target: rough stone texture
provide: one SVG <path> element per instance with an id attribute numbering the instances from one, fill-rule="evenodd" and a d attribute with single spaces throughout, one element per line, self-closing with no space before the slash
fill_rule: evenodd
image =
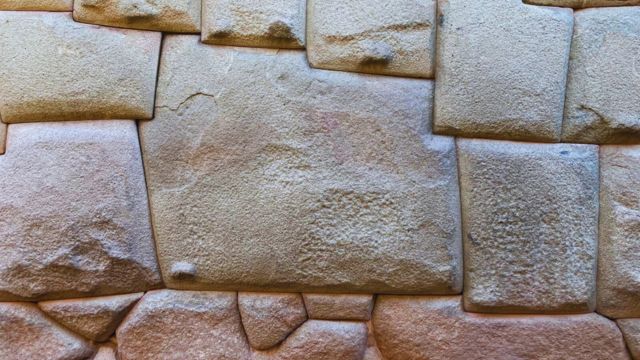
<path id="1" fill-rule="evenodd" d="M 567 70 L 573 23 L 572 10 L 568 9 L 522 5 L 522 0 L 439 0 L 438 17 L 437 78 L 435 94 L 434 132 L 469 137 L 485 137 L 503 139 L 541 141 L 556 141 L 560 139 Z"/>
<path id="2" fill-rule="evenodd" d="M 426 297 L 379 296 L 373 315 L 374 330 L 379 348 L 386 360 L 435 360 L 443 359 L 452 360 L 491 360 L 524 359 L 549 360 L 618 360 L 629 359 L 621 334 L 614 322 L 596 314 L 550 316 L 546 315 L 529 316 L 515 315 L 485 315 L 465 313 L 461 306 L 459 297 Z"/>
<path id="3" fill-rule="evenodd" d="M 598 148 L 592 145 L 519 143 L 503 141 L 458 139 L 465 257 L 465 309 L 469 311 L 525 313 L 585 312 L 594 310 L 598 217 Z"/>
<path id="4" fill-rule="evenodd" d="M 46 317 L 35 305 L 28 303 L 0 303 L 0 360 L 85 360 L 95 352 L 91 345 L 80 337 L 63 328 Z"/>
<path id="5" fill-rule="evenodd" d="M 640 5 L 640 0 L 522 0 L 526 3 L 536 5 L 570 7 L 576 8 L 599 7 L 626 6 L 636 5 Z"/>
<path id="6" fill-rule="evenodd" d="M 200 292 L 165 290 L 158 290 L 147 293 L 138 303 L 125 319 L 117 331 L 119 360 L 198 359 L 248 359 L 250 355 L 249 346 L 244 335 L 237 306 L 236 293 L 230 292 Z"/>
<path id="7" fill-rule="evenodd" d="M 200 27 L 201 0 L 152 0 L 75 0 L 74 5 L 73 16 L 75 20 L 81 22 L 127 28 L 172 32 L 199 33 Z"/>
<path id="8" fill-rule="evenodd" d="M 601 151 L 600 224 L 598 282 L 598 311 L 606 316 L 615 318 L 630 317 L 640 317 L 640 146 L 602 146 Z"/>
<path id="9" fill-rule="evenodd" d="M 277 345 L 281 342 L 293 331 L 308 319 L 304 303 L 301 295 L 297 293 L 238 293 L 239 310 L 241 315 L 242 321 L 249 343 L 254 349 L 265 350 Z"/>
<path id="10" fill-rule="evenodd" d="M 121 321 L 138 299 L 142 298 L 143 293 L 132 294 L 80 299 L 72 299 L 41 302 L 37 305 L 49 316 L 69 329 L 93 341 L 102 342 L 108 340 L 114 333 Z"/>
<path id="11" fill-rule="evenodd" d="M 0 105 L 0 113 L 4 122 L 8 123 L 38 121 L 112 119 L 124 118 L 133 119 L 147 119 L 152 117 L 157 66 L 161 35 L 157 33 L 101 27 L 76 23 L 68 13 L 25 12 L 0 12 Z"/>
<path id="12" fill-rule="evenodd" d="M 337 294 L 303 294 L 305 304 L 309 317 L 313 319 L 334 320 L 369 320 L 373 306 L 373 295 Z"/>
<path id="13" fill-rule="evenodd" d="M 576 12 L 565 108 L 565 119 L 563 125 L 563 140 L 567 142 L 610 143 L 640 143 L 640 76 L 640 11 L 640 7 L 589 9 Z"/>
<path id="14" fill-rule="evenodd" d="M 281 48 L 304 48 L 305 42 L 306 0 L 203 0 L 202 42 L 206 43 L 226 45 Z"/>
<path id="15" fill-rule="evenodd" d="M 436 0 L 396 0 L 392 2 L 375 0 L 309 0 L 308 37 L 308 56 L 310 64 L 314 67 L 319 68 L 381 74 L 430 78 L 434 76 L 433 68 L 435 43 Z"/>
<path id="16" fill-rule="evenodd" d="M 4 154 L 6 145 L 7 127 L 7 125 L 3 123 L 0 123 L 0 155 L 3 154 Z"/>
<path id="17" fill-rule="evenodd" d="M 159 258 L 168 287 L 203 291 L 207 289 L 332 292 L 457 293 L 461 290 L 459 208 L 455 150 L 452 138 L 429 135 L 432 81 L 373 76 L 309 69 L 303 52 L 204 46 L 194 36 L 168 36 L 164 42 L 155 120 L 139 124 L 154 218 Z M 251 102 L 244 94 L 251 88 Z"/>
<path id="18" fill-rule="evenodd" d="M 627 346 L 630 351 L 631 355 L 634 360 L 640 360 L 640 319 L 621 319 L 616 321 L 621 330 L 623 334 Z"/>
<path id="19" fill-rule="evenodd" d="M 154 251 L 144 177 L 135 121 L 107 121 L 10 124 L 6 154 L 0 157 L 0 300 L 39 300 L 130 293 L 159 286 L 161 282 Z"/>
<path id="20" fill-rule="evenodd" d="M 92 360 L 117 360 L 116 353 L 117 349 L 117 345 L 113 343 L 104 343 L 106 344 L 101 344 L 98 349 L 98 350 Z"/>
<path id="21" fill-rule="evenodd" d="M 20 10 L 43 11 L 71 11 L 72 7 L 73 0 L 0 0 L 0 11 L 9 10 Z"/>

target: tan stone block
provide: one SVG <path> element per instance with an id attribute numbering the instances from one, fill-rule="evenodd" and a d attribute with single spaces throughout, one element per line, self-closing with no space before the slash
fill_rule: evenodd
<path id="1" fill-rule="evenodd" d="M 157 33 L 118 29 L 75 23 L 69 13 L 23 12 L 0 12 L 0 105 L 0 112 L 5 123 L 40 121 L 109 119 L 147 119 L 152 118 L 156 75 L 161 34 Z"/>
<path id="2" fill-rule="evenodd" d="M 520 143 L 515 142 L 471 139 L 458 139 L 458 149 L 462 205 L 465 261 L 465 287 L 464 291 L 465 309 L 469 311 L 507 313 L 572 313 L 593 311 L 595 306 L 595 293 L 598 217 L 598 147 L 591 145 Z"/>
<path id="3" fill-rule="evenodd" d="M 71 11 L 73 4 L 73 0 L 0 0 L 0 11 L 11 10 L 19 10 L 42 11 Z"/>
<path id="4" fill-rule="evenodd" d="M 310 0 L 309 4 L 308 35 L 308 56 L 311 66 L 318 68 L 379 74 L 430 78 L 434 76 L 436 0 L 397 0 L 392 2 L 373 0 Z"/>
<path id="5" fill-rule="evenodd" d="M 0 155 L 4 154 L 6 147 L 7 126 L 7 125 L 3 123 L 0 123 Z"/>
<path id="6" fill-rule="evenodd" d="M 360 320 L 365 321 L 370 319 L 371 313 L 373 306 L 373 295 L 345 294 L 309 294 L 307 293 L 303 295 L 305 305 L 310 318 L 314 319 L 333 320 Z"/>
<path id="7" fill-rule="evenodd" d="M 573 23 L 572 10 L 568 9 L 540 7 L 524 5 L 521 0 L 439 0 L 438 19 L 437 78 L 435 96 L 434 133 L 472 137 L 550 142 L 560 140 L 566 79 Z"/>
<path id="8" fill-rule="evenodd" d="M 105 344 L 100 344 L 100 345 L 96 354 L 92 360 L 117 360 L 116 351 L 117 353 L 117 345 L 113 343 L 103 343 Z"/>
<path id="9" fill-rule="evenodd" d="M 634 360 L 640 360 L 640 319 L 618 319 L 617 323 L 621 330 L 624 336 L 625 341 L 627 346 L 630 351 L 631 355 Z"/>
<path id="10" fill-rule="evenodd" d="M 534 5 L 556 6 L 577 8 L 600 7 L 625 6 L 640 5 L 640 0 L 522 0 L 526 3 Z"/>

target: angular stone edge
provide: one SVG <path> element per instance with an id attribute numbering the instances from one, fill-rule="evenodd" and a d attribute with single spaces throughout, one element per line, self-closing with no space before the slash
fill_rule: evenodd
<path id="1" fill-rule="evenodd" d="M 8 0 L 8 4 L 0 4 L 0 11 L 40 11 L 63 12 L 68 12 L 73 10 L 73 0 L 46 0 L 42 1 L 34 0 Z"/>

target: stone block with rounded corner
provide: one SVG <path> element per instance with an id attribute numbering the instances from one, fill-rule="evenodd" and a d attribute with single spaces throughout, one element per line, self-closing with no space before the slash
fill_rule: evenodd
<path id="1" fill-rule="evenodd" d="M 160 33 L 110 28 L 76 23 L 69 13 L 23 12 L 0 12 L 0 105 L 1 120 L 6 123 L 66 120 L 121 119 L 147 119 L 152 118 L 157 67 L 161 37 Z"/>
<path id="2" fill-rule="evenodd" d="M 167 36 L 164 42 L 155 120 L 139 123 L 160 264 L 168 287 L 195 290 L 218 289 L 252 291 L 336 292 L 363 293 L 459 293 L 461 289 L 461 246 L 456 156 L 453 138 L 430 135 L 432 81 L 384 77 L 310 69 L 302 51 L 218 47 L 201 44 L 196 36 Z"/>
<path id="3" fill-rule="evenodd" d="M 640 143 L 640 54 L 640 6 L 638 7 L 625 7 L 578 10 L 575 15 L 575 27 L 572 44 L 563 127 L 563 142 L 606 143 L 611 144 Z"/>
<path id="4" fill-rule="evenodd" d="M 625 341 L 633 359 L 640 359 L 640 318 L 634 318 L 630 319 L 620 319 L 616 321 L 621 330 L 624 336 Z"/>
<path id="5" fill-rule="evenodd" d="M 473 139 L 458 139 L 463 225 L 465 281 L 464 298 L 466 311 L 500 313 L 577 313 L 593 311 L 595 306 L 595 289 L 598 225 L 598 149 L 595 145 L 526 143 Z"/>
<path id="6" fill-rule="evenodd" d="M 60 11 L 64 12 L 72 10 L 73 0 L 0 0 L 0 11 Z"/>
<path id="7" fill-rule="evenodd" d="M 578 8 L 601 7 L 628 6 L 640 5 L 640 0 L 522 0 L 526 3 L 534 5 L 554 6 Z"/>
<path id="8" fill-rule="evenodd" d="M 573 24 L 572 9 L 530 6 L 523 4 L 521 0 L 439 0 L 437 41 L 437 79 L 435 93 L 434 132 L 440 134 L 498 139 L 553 142 L 560 140 L 567 71 Z"/>
<path id="9" fill-rule="evenodd" d="M 434 78 L 436 0 L 397 0 L 392 2 L 372 0 L 355 0 L 351 1 L 333 0 L 309 0 L 307 40 L 308 58 L 311 65 L 316 68 L 401 76 L 428 78 Z"/>

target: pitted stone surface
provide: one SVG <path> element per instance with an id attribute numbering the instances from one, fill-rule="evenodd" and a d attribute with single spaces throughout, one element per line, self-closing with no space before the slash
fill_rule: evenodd
<path id="1" fill-rule="evenodd" d="M 458 139 L 465 257 L 465 309 L 469 311 L 513 313 L 570 313 L 593 311 L 595 304 L 595 291 L 598 213 L 598 147 L 591 145 L 561 144 L 541 144 L 486 140 Z"/>
<path id="2" fill-rule="evenodd" d="M 9 10 L 19 10 L 42 11 L 71 11 L 72 7 L 73 0 L 0 0 L 0 11 Z"/>
<path id="3" fill-rule="evenodd" d="M 0 98 L 0 115 L 5 123 L 64 120 L 125 119 L 151 119 L 153 108 L 156 74 L 161 33 L 118 29 L 75 23 L 69 13 L 23 12 L 0 12 Z"/>
<path id="4" fill-rule="evenodd" d="M 91 298 L 58 300 L 41 302 L 37 305 L 50 317 L 74 332 L 94 341 L 103 342 L 109 339 L 114 333 L 120 322 L 135 303 L 144 293 L 137 293 L 135 294 L 119 295 Z"/>
<path id="5" fill-rule="evenodd" d="M 534 5 L 556 6 L 577 8 L 598 7 L 627 6 L 636 5 L 640 5 L 640 0 L 522 0 L 526 3 Z"/>
<path id="6" fill-rule="evenodd" d="M 0 157 L 0 237 L 0 301 L 13 300 L 38 300 L 131 293 L 159 286 L 161 282 L 154 251 L 143 170 L 135 121 L 106 121 L 10 124 L 6 154 Z"/>
<path id="7" fill-rule="evenodd" d="M 616 321 L 621 330 L 624 336 L 627 345 L 634 360 L 640 359 L 640 319 L 621 319 Z"/>
<path id="8" fill-rule="evenodd" d="M 28 303 L 0 303 L 0 359 L 8 360 L 84 360 L 92 356 L 94 350 L 90 344 L 79 336 L 70 332 L 47 318 L 35 305 Z"/>
<path id="9" fill-rule="evenodd" d="M 620 7 L 603 9 L 589 9 L 576 12 L 565 108 L 565 116 L 563 126 L 563 140 L 567 142 L 610 143 L 640 143 L 640 75 L 640 11 L 640 7 Z"/>
<path id="10" fill-rule="evenodd" d="M 436 0 L 397 0 L 392 2 L 373 0 L 310 0 L 309 4 L 308 35 L 308 53 L 309 61 L 313 67 L 327 69 L 393 75 L 432 78 L 434 74 Z"/>
<path id="11" fill-rule="evenodd" d="M 203 8 L 202 41 L 205 43 L 227 45 L 278 48 L 305 48 L 306 0 L 203 0 Z"/>
<path id="12" fill-rule="evenodd" d="M 314 319 L 333 320 L 361 320 L 365 321 L 370 319 L 371 313 L 373 306 L 373 295 L 345 294 L 303 294 L 305 305 L 310 318 Z"/>
<path id="13" fill-rule="evenodd" d="M 629 360 L 621 334 L 615 323 L 597 314 L 520 316 L 516 315 L 482 315 L 463 312 L 459 297 L 422 297 L 380 296 L 377 301 L 373 316 L 374 329 L 379 347 L 386 360 L 419 360 L 436 359 L 459 360 L 533 359 L 550 360 Z"/>
<path id="14" fill-rule="evenodd" d="M 168 287 L 194 290 L 219 289 L 255 291 L 301 291 L 435 293 L 459 293 L 461 287 L 458 182 L 453 139 L 429 135 L 432 81 L 382 77 L 309 69 L 303 52 L 204 46 L 194 36 L 169 36 L 165 39 L 155 120 L 139 124 L 161 267 Z M 190 264 L 190 277 L 172 276 L 175 263 Z M 252 89 L 251 102 L 244 95 L 247 89 Z"/>
<path id="15" fill-rule="evenodd" d="M 201 0 L 182 0 L 178 1 L 172 0 L 76 0 L 74 3 L 73 16 L 75 20 L 81 22 L 126 28 L 173 32 L 200 33 L 200 26 Z"/>
<path id="16" fill-rule="evenodd" d="M 434 133 L 474 137 L 537 141 L 556 141 L 560 139 L 567 70 L 573 23 L 572 11 L 567 9 L 524 5 L 521 0 L 439 0 L 438 17 L 437 79 L 435 94 Z"/>
<path id="17" fill-rule="evenodd" d="M 602 146 L 601 151 L 600 222 L 598 294 L 598 312 L 613 318 L 640 317 L 640 146 Z"/>

